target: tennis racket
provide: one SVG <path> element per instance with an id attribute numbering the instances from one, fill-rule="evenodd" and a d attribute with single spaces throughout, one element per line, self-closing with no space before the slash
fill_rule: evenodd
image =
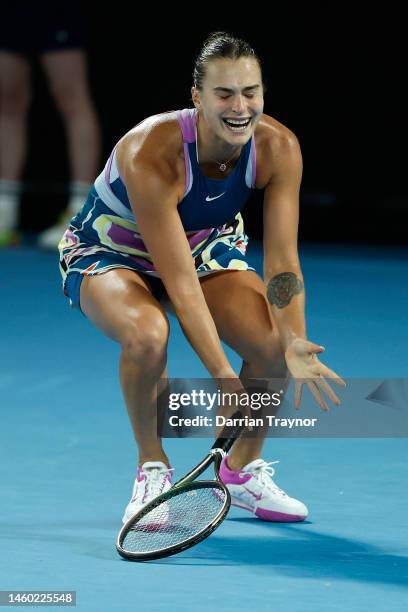
<path id="1" fill-rule="evenodd" d="M 222 458 L 229 450 L 243 429 L 242 424 L 235 427 L 225 427 L 207 455 L 198 465 L 173 485 L 171 489 L 157 497 L 146 505 L 123 526 L 118 535 L 116 545 L 118 553 L 126 559 L 136 561 L 147 561 L 177 554 L 197 544 L 209 536 L 214 530 L 218 528 L 228 513 L 231 503 L 230 493 L 219 477 L 219 471 Z M 212 464 L 214 464 L 215 480 L 195 480 Z M 231 416 L 232 420 L 243 416 L 238 410 Z"/>

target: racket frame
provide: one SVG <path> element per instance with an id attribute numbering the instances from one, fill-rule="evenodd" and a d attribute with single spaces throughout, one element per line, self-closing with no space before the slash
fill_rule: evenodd
<path id="1" fill-rule="evenodd" d="M 153 560 L 173 555 L 183 551 L 199 543 L 217 529 L 223 521 L 231 506 L 231 497 L 229 491 L 220 478 L 219 473 L 222 458 L 226 455 L 243 429 L 243 425 L 236 425 L 227 437 L 227 427 L 223 430 L 206 457 L 189 472 L 174 484 L 167 492 L 163 493 L 144 506 L 123 525 L 117 537 L 116 548 L 119 554 L 125 559 L 139 562 Z M 214 484 L 224 492 L 225 496 L 224 502 L 220 510 L 211 523 L 197 534 L 189 538 L 182 543 L 159 550 L 134 553 L 127 551 L 123 548 L 123 542 L 132 525 L 138 522 L 141 518 L 160 504 L 164 500 L 172 498 L 172 494 L 177 495 L 187 485 L 192 488 L 214 488 Z M 215 480 L 195 480 L 213 463 L 214 465 Z M 239 417 L 241 412 L 237 411 L 232 418 Z"/>
<path id="2" fill-rule="evenodd" d="M 146 505 L 123 525 L 118 535 L 116 543 L 116 549 L 121 556 L 126 559 L 136 561 L 148 561 L 166 557 L 183 551 L 197 544 L 210 535 L 223 521 L 231 506 L 231 497 L 227 488 L 222 482 L 219 476 L 219 469 L 221 460 L 225 453 L 221 448 L 212 449 L 205 459 L 187 474 L 173 485 L 170 490 L 160 495 Z M 148 513 L 158 506 L 164 500 L 168 500 L 172 497 L 179 494 L 186 486 L 190 490 L 205 488 L 217 488 L 222 490 L 225 496 L 223 504 L 216 516 L 209 525 L 193 536 L 187 539 L 182 543 L 159 550 L 147 551 L 134 553 L 123 548 L 123 542 L 126 536 L 131 529 L 133 524 L 137 523 Z M 214 463 L 215 480 L 194 480 L 211 465 L 210 463 Z"/>

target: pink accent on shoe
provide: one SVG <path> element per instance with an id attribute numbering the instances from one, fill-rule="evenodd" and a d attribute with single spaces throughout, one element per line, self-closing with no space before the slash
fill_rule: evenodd
<path id="1" fill-rule="evenodd" d="M 293 515 L 289 514 L 281 513 L 259 508 L 256 508 L 255 515 L 262 520 L 274 522 L 297 522 L 305 520 L 306 516 Z"/>
<path id="2" fill-rule="evenodd" d="M 256 494 L 246 487 L 243 488 L 258 501 L 260 501 L 262 498 L 262 494 L 256 495 L 258 494 Z"/>
<path id="3" fill-rule="evenodd" d="M 143 465 L 145 465 L 146 464 L 141 465 L 139 464 L 137 468 L 137 481 L 140 482 L 145 479 L 145 476 L 143 472 Z M 166 479 L 171 485 L 171 481 L 172 475 L 168 474 L 167 474 Z M 132 495 L 131 502 L 134 502 L 136 498 L 136 495 Z M 168 469 L 172 470 L 172 468 L 170 464 L 164 464 L 166 465 Z M 164 484 L 163 482 L 163 486 L 164 488 Z"/>
<path id="4" fill-rule="evenodd" d="M 227 456 L 225 456 L 222 461 L 220 469 L 220 478 L 224 484 L 233 484 L 242 485 L 253 477 L 251 474 L 244 474 L 239 470 L 231 470 L 228 464 Z"/>
<path id="5" fill-rule="evenodd" d="M 167 468 L 170 470 L 172 470 L 172 473 L 167 475 L 166 477 L 169 483 L 171 484 L 171 483 L 173 472 L 174 471 L 170 464 L 166 464 Z"/>
<path id="6" fill-rule="evenodd" d="M 232 501 L 231 505 L 235 507 L 241 508 L 245 510 L 252 511 L 252 509 L 248 506 L 244 504 L 241 504 L 234 500 L 235 501 Z"/>

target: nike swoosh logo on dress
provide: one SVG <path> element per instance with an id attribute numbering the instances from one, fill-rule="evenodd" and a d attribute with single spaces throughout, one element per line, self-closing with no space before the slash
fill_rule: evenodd
<path id="1" fill-rule="evenodd" d="M 207 202 L 209 202 L 213 200 L 217 199 L 224 195 L 227 192 L 223 192 L 223 193 L 214 197 L 207 196 L 206 199 Z"/>

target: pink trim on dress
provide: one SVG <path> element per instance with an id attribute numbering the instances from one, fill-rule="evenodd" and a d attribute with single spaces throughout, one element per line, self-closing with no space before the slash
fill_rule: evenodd
<path id="1" fill-rule="evenodd" d="M 182 131 L 183 137 L 183 141 L 186 143 L 191 143 L 195 141 L 195 116 L 196 112 L 195 109 L 185 109 L 177 111 L 177 115 L 180 126 Z"/>
<path id="2" fill-rule="evenodd" d="M 256 176 L 256 150 L 255 139 L 255 135 L 253 135 L 251 145 L 251 149 L 250 153 L 251 157 L 252 173 L 252 187 L 255 188 Z"/>
<path id="3" fill-rule="evenodd" d="M 188 143 L 184 142 L 184 153 L 185 165 L 186 179 L 185 194 L 188 190 L 190 185 L 191 176 L 190 178 L 190 169 L 189 156 Z"/>
<path id="4" fill-rule="evenodd" d="M 188 191 L 190 184 L 190 170 L 189 155 L 188 144 L 195 141 L 195 109 L 184 109 L 177 111 L 177 116 L 182 133 L 184 146 L 185 171 L 186 173 L 186 185 L 185 192 Z"/>

